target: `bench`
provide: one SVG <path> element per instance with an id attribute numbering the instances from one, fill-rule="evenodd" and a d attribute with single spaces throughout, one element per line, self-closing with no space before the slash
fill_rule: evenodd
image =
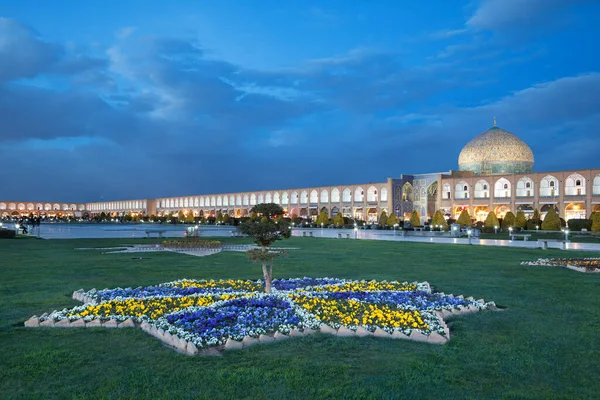
<path id="1" fill-rule="evenodd" d="M 523 241 L 528 241 L 528 240 L 531 236 L 531 234 L 510 234 L 510 240 L 512 241 L 516 238 L 522 237 L 525 240 Z"/>
<path id="2" fill-rule="evenodd" d="M 557 239 L 538 239 L 537 241 L 538 245 L 544 249 L 548 249 L 548 243 L 551 242 L 556 242 L 561 243 L 560 249 L 561 248 L 562 250 L 566 250 L 566 241 Z"/>
<path id="3" fill-rule="evenodd" d="M 342 239 L 343 237 L 344 234 L 348 240 L 350 237 L 350 233 L 338 233 L 338 238 Z"/>
<path id="4" fill-rule="evenodd" d="M 313 237 L 313 231 L 303 231 L 302 234 L 303 237 L 308 237 L 306 236 Z"/>
<path id="5" fill-rule="evenodd" d="M 159 238 L 163 238 L 163 233 L 167 231 L 165 230 L 146 230 L 145 233 L 146 233 L 146 237 L 149 239 L 151 235 L 152 234 L 156 233 L 157 234 Z"/>

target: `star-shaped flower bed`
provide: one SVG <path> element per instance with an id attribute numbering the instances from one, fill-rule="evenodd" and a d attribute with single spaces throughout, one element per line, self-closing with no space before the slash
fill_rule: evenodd
<path id="1" fill-rule="evenodd" d="M 444 344 L 449 338 L 449 331 L 443 319 L 451 314 L 472 312 L 494 308 L 494 303 L 432 292 L 429 283 L 361 281 L 325 278 L 301 278 L 274 281 L 272 294 L 262 293 L 263 281 L 223 280 L 181 280 L 147 287 L 92 290 L 85 292 L 81 289 L 73 293 L 73 297 L 84 302 L 82 306 L 33 317 L 26 322 L 26 326 L 74 327 L 79 326 L 130 327 L 139 326 L 147 332 L 183 352 L 194 354 L 210 349 L 229 349 L 246 347 L 259 343 L 320 332 L 344 336 L 372 336 L 410 339 Z"/>

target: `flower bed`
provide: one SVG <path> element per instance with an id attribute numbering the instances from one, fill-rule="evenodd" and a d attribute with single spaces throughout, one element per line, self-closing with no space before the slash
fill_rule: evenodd
<path id="1" fill-rule="evenodd" d="M 327 278 L 274 279 L 272 294 L 262 293 L 263 281 L 225 280 L 181 280 L 147 287 L 76 291 L 72 297 L 85 301 L 84 305 L 29 319 L 27 326 L 141 326 L 145 330 L 164 341 L 187 352 L 195 353 L 200 349 L 224 345 L 235 346 L 234 341 L 265 341 L 285 335 L 299 335 L 319 330 L 340 335 L 371 335 L 443 342 L 449 338 L 449 332 L 441 317 L 453 313 L 471 312 L 494 307 L 492 303 L 432 292 L 428 283 L 361 281 Z"/>
<path id="2" fill-rule="evenodd" d="M 223 245 L 220 241 L 210 240 L 203 240 L 193 237 L 194 238 L 180 239 L 172 239 L 166 240 L 162 242 L 163 247 L 169 249 L 212 249 L 219 248 Z"/>
<path id="3" fill-rule="evenodd" d="M 541 258 L 535 261 L 526 261 L 521 263 L 522 265 L 543 266 L 557 266 L 572 269 L 581 272 L 600 272 L 600 258 Z"/>

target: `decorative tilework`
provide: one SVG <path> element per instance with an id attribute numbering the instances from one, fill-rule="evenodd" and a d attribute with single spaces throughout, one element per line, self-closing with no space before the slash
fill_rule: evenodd
<path id="1" fill-rule="evenodd" d="M 472 171 L 479 174 L 510 173 L 530 173 L 533 169 L 534 157 L 532 152 L 527 144 L 514 135 L 497 127 L 493 127 L 487 131 L 470 141 L 462 150 L 459 156 L 459 170 L 464 171 Z"/>

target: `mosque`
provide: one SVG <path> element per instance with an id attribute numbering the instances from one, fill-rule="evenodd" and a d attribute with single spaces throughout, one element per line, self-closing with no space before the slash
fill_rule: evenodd
<path id="1" fill-rule="evenodd" d="M 70 203 L 7 201 L 0 200 L 0 216 L 13 216 L 33 214 L 51 216 L 60 215 L 91 216 L 103 213 L 117 216 L 132 213 L 149 216 L 177 213 L 181 211 L 199 216 L 214 216 L 219 212 L 237 217 L 247 216 L 254 205 L 262 203 L 275 203 L 281 205 L 288 215 L 315 219 L 323 210 L 331 217 L 341 213 L 345 216 L 372 222 L 377 221 L 382 212 L 393 212 L 401 219 L 409 219 L 413 210 L 418 210 L 423 222 L 431 218 L 436 210 L 442 210 L 445 216 L 456 218 L 465 208 L 476 221 L 483 221 L 489 212 L 494 211 L 500 219 L 509 211 L 522 211 L 530 217 L 537 208 L 543 217 L 552 207 L 566 220 L 589 217 L 592 212 L 600 210 L 600 169 L 542 172 L 534 172 L 534 156 L 529 146 L 516 136 L 498 127 L 494 118 L 494 126 L 468 142 L 459 154 L 458 170 L 410 175 L 402 175 L 382 182 L 245 192 L 193 195 L 148 199 L 121 200 L 85 203 Z"/>

